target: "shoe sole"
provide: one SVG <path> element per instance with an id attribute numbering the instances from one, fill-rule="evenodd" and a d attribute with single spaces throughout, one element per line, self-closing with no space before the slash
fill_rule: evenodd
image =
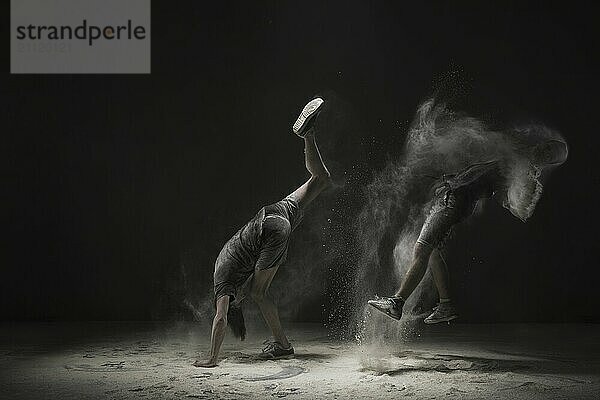
<path id="1" fill-rule="evenodd" d="M 432 320 L 424 320 L 424 323 L 427 324 L 436 324 L 444 322 L 449 322 L 458 318 L 460 316 L 456 315 L 454 315 L 440 319 Z"/>
<path id="2" fill-rule="evenodd" d="M 402 316 L 398 316 L 394 315 L 388 311 L 380 308 L 370 303 L 367 303 L 371 306 L 380 312 L 395 320 L 400 320 Z"/>
<path id="3" fill-rule="evenodd" d="M 305 105 L 301 113 L 293 125 L 292 129 L 294 133 L 300 137 L 304 137 L 306 133 L 306 127 L 311 120 L 316 116 L 321 107 L 324 102 L 324 100 L 320 98 L 315 98 Z"/>

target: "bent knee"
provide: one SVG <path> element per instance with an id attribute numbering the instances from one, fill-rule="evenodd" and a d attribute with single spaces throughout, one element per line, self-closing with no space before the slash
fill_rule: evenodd
<path id="1" fill-rule="evenodd" d="M 318 176 L 317 178 L 320 184 L 323 188 L 327 188 L 333 185 L 333 181 L 329 172 L 327 172 L 323 174 Z"/>
<path id="2" fill-rule="evenodd" d="M 328 172 L 323 172 L 323 173 L 316 175 L 312 175 L 311 179 L 313 187 L 314 187 L 320 190 L 324 190 L 328 188 L 333 185 L 333 182 L 331 176 Z"/>

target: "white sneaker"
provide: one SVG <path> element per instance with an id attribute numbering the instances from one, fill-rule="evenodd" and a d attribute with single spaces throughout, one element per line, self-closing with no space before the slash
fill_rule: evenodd
<path id="1" fill-rule="evenodd" d="M 322 98 L 317 97 L 306 104 L 301 113 L 293 125 L 292 129 L 294 133 L 300 137 L 304 137 L 309 129 L 311 124 L 310 123 L 317 114 L 321 107 L 324 102 Z"/>
<path id="2" fill-rule="evenodd" d="M 444 322 L 448 322 L 459 317 L 456 309 L 451 302 L 446 302 L 444 303 L 439 303 L 433 310 L 433 312 L 423 321 L 427 324 L 434 324 Z"/>
<path id="3" fill-rule="evenodd" d="M 368 304 L 370 305 L 379 311 L 382 312 L 391 318 L 398 320 L 400 320 L 402 313 L 402 309 L 404 304 L 404 300 L 400 298 L 396 297 L 384 297 L 380 298 L 378 297 L 372 300 L 368 300 Z"/>

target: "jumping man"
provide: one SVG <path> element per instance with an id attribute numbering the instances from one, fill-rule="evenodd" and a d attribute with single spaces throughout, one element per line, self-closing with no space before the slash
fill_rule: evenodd
<path id="1" fill-rule="evenodd" d="M 368 304 L 392 318 L 399 320 L 402 315 L 403 305 L 422 279 L 429 264 L 440 301 L 434 312 L 425 319 L 426 323 L 437 323 L 453 320 L 459 316 L 450 299 L 447 266 L 441 252 L 453 226 L 467 219 L 473 212 L 479 200 L 492 197 L 497 199 L 516 216 L 524 221 L 532 214 L 541 193 L 541 185 L 537 178 L 544 167 L 551 165 L 560 165 L 567 159 L 567 144 L 558 140 L 548 140 L 533 147 L 530 152 L 531 163 L 525 168 L 511 160 L 511 162 L 494 160 L 472 165 L 456 174 L 443 176 L 435 188 L 430 210 L 413 250 L 412 262 L 399 288 L 394 296 L 369 300 Z"/>

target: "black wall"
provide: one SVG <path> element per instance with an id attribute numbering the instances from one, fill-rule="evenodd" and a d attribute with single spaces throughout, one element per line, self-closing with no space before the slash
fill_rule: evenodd
<path id="1" fill-rule="evenodd" d="M 0 214 L 5 238 L 2 245 L 0 292 L 3 319 L 143 319 L 172 317 L 169 297 L 180 270 L 182 255 L 192 251 L 201 277 L 209 287 L 214 260 L 224 241 L 262 205 L 280 199 L 305 178 L 301 142 L 288 131 L 299 109 L 312 94 L 327 88 L 351 105 L 362 128 L 353 130 L 374 170 L 382 167 L 387 156 L 398 155 L 404 131 L 418 104 L 442 86 L 458 95 L 457 107 L 498 124 L 535 119 L 562 131 L 570 146 L 570 160 L 554 172 L 532 220 L 523 225 L 498 207 L 474 221 L 464 233 L 466 240 L 458 252 L 453 283 L 468 321 L 501 320 L 599 321 L 597 246 L 598 128 L 598 31 L 591 3 L 565 3 L 556 7 L 544 2 L 492 6 L 487 2 L 431 2 L 421 6 L 408 2 L 214 2 L 152 1 L 152 74 L 147 76 L 10 76 L 6 59 L 1 87 L 3 124 L 2 147 L 3 194 Z M 315 320 L 314 305 L 328 300 L 319 297 L 297 315 L 299 319 Z M 335 152 L 340 165 L 352 165 L 354 152 Z"/>

